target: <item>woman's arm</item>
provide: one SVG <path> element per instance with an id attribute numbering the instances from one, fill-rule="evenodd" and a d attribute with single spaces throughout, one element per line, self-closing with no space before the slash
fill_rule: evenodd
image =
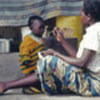
<path id="1" fill-rule="evenodd" d="M 87 65 L 90 61 L 92 57 L 95 53 L 94 51 L 90 50 L 84 49 L 84 51 L 81 57 L 79 58 L 69 57 L 61 54 L 53 50 L 49 49 L 49 50 L 43 52 L 43 54 L 44 56 L 49 55 L 54 55 L 58 57 L 63 60 L 69 64 L 77 66 L 82 68 L 87 66 Z"/>
<path id="2" fill-rule="evenodd" d="M 63 60 L 72 65 L 78 66 L 82 68 L 82 67 L 86 67 L 90 61 L 95 52 L 90 50 L 85 49 L 82 56 L 79 58 L 74 58 L 62 55 L 63 54 L 57 53 L 56 52 L 56 56 Z"/>
<path id="3" fill-rule="evenodd" d="M 76 56 L 77 51 L 66 41 L 64 39 L 60 42 L 61 44 L 65 50 L 69 55 L 69 56 L 73 57 L 77 57 Z"/>
<path id="4" fill-rule="evenodd" d="M 63 33 L 61 29 L 57 28 L 56 27 L 53 31 L 53 34 L 57 40 L 63 47 L 65 50 L 69 55 L 69 56 L 74 57 L 76 57 L 76 53 L 77 53 L 75 49 L 66 41 L 65 40 L 63 36 Z"/>

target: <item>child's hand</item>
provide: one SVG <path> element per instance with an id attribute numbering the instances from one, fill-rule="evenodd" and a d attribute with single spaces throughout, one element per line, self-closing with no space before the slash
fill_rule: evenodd
<path id="1" fill-rule="evenodd" d="M 56 38 L 58 42 L 62 42 L 60 41 L 64 40 L 63 32 L 60 28 L 56 28 L 53 30 L 53 34 Z"/>
<path id="2" fill-rule="evenodd" d="M 54 55 L 55 52 L 57 52 L 52 49 L 48 49 L 48 50 L 41 52 L 43 56 L 52 55 Z"/>

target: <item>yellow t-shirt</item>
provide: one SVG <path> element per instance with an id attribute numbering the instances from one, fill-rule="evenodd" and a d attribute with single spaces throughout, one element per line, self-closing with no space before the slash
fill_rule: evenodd
<path id="1" fill-rule="evenodd" d="M 42 43 L 40 43 L 31 37 L 32 33 L 31 35 L 26 35 L 24 38 L 24 39 L 21 44 L 19 49 L 20 49 L 19 57 L 20 67 L 23 74 L 29 74 L 33 72 L 34 72 L 37 67 L 37 61 L 39 60 L 38 56 L 37 52 L 38 54 L 38 52 L 43 50 L 44 46 Z"/>

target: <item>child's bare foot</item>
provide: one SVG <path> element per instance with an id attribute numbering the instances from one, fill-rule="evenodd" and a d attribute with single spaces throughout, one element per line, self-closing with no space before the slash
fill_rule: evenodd
<path id="1" fill-rule="evenodd" d="M 0 94 L 3 94 L 6 89 L 6 88 L 5 85 L 6 87 L 5 83 L 1 82 L 0 83 Z"/>

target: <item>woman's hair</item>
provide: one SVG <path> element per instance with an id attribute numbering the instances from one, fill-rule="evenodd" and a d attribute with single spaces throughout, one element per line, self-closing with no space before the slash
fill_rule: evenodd
<path id="1" fill-rule="evenodd" d="M 34 15 L 36 16 L 33 16 L 29 17 L 28 24 L 29 27 L 31 27 L 31 25 L 32 25 L 34 20 L 38 20 L 42 22 L 44 22 L 44 21 L 41 17 Z"/>
<path id="2" fill-rule="evenodd" d="M 83 9 L 86 15 L 90 14 L 90 16 L 91 16 L 93 20 L 97 22 L 98 21 L 100 21 L 100 0 L 85 0 L 83 7 Z"/>

